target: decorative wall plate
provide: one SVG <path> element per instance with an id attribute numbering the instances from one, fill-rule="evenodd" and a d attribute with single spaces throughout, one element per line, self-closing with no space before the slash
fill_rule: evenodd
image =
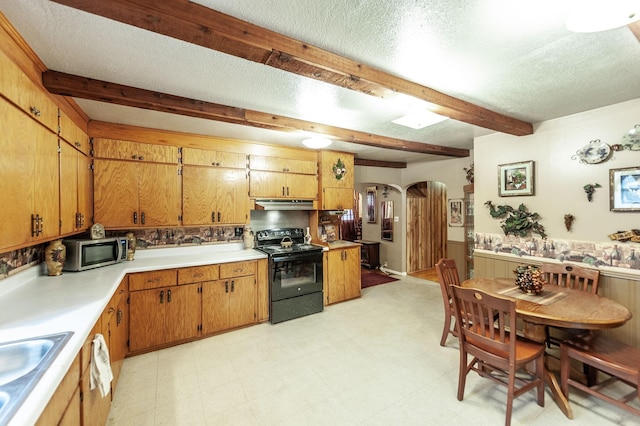
<path id="1" fill-rule="evenodd" d="M 640 125 L 637 125 L 627 133 L 622 138 L 621 144 L 623 148 L 629 150 L 636 151 L 640 150 Z"/>
<path id="2" fill-rule="evenodd" d="M 588 164 L 597 164 L 608 160 L 612 152 L 611 148 L 608 144 L 604 143 L 599 140 L 592 141 L 581 149 L 577 151 L 576 155 L 581 162 Z"/>
<path id="3" fill-rule="evenodd" d="M 105 229 L 103 225 L 99 223 L 95 223 L 97 224 L 92 225 L 90 232 L 91 239 L 101 239 L 105 238 Z"/>

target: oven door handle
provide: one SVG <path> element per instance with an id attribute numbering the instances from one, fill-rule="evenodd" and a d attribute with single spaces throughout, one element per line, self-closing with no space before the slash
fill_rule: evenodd
<path id="1" fill-rule="evenodd" d="M 284 256 L 272 255 L 271 260 L 275 263 L 287 262 L 288 261 L 307 258 L 314 256 L 322 252 L 317 252 L 313 251 L 315 252 L 305 252 L 301 253 L 289 254 Z"/>

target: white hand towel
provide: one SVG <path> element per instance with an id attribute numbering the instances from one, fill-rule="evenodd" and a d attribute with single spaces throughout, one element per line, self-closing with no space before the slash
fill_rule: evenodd
<path id="1" fill-rule="evenodd" d="M 93 390 L 98 386 L 102 397 L 104 397 L 110 393 L 110 384 L 113 378 L 113 374 L 111 369 L 108 349 L 104 338 L 102 334 L 96 334 L 92 342 L 92 347 L 90 367 L 90 389 Z"/>

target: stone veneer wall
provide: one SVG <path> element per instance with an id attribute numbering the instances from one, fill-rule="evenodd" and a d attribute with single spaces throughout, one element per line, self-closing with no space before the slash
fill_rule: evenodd
<path id="1" fill-rule="evenodd" d="M 616 241 L 602 242 L 589 242 L 559 239 L 547 239 L 527 237 L 521 238 L 509 235 L 475 233 L 475 248 L 493 251 L 497 253 L 509 253 L 520 256 L 527 256 L 552 259 L 582 263 L 593 267 L 606 266 L 625 269 L 640 270 L 640 244 L 634 243 L 625 243 Z"/>
<path id="2" fill-rule="evenodd" d="M 146 229 L 132 230 L 137 240 L 136 249 L 148 249 L 164 247 L 187 246 L 234 242 L 243 241 L 242 233 L 237 236 L 234 230 L 238 227 L 228 226 L 215 227 L 179 228 L 163 229 Z M 45 247 L 50 243 L 44 243 L 34 246 L 20 249 L 0 254 L 0 280 L 43 262 Z M 107 237 L 125 235 L 128 231 L 107 231 Z M 85 235 L 76 235 L 71 238 L 89 238 Z"/>

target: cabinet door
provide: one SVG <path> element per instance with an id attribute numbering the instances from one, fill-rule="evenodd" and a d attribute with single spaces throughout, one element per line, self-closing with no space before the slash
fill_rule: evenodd
<path id="1" fill-rule="evenodd" d="M 89 146 L 89 139 L 86 133 L 69 117 L 60 109 L 59 118 L 59 136 L 78 150 L 86 155 L 89 154 L 90 149 Z"/>
<path id="2" fill-rule="evenodd" d="M 321 168 L 320 170 L 322 187 L 326 187 L 349 188 L 353 189 L 354 185 L 354 158 L 353 154 L 341 152 L 325 151 L 321 151 L 320 156 Z M 340 169 L 340 173 L 336 172 L 334 174 L 334 167 L 338 168 L 339 163 L 343 165 L 345 170 L 343 174 Z"/>
<path id="3" fill-rule="evenodd" d="M 249 178 L 249 185 L 250 189 L 249 192 L 251 197 L 266 197 L 281 198 L 286 197 L 286 174 L 277 172 L 257 171 L 251 170 Z"/>
<path id="4" fill-rule="evenodd" d="M 91 169 L 91 158 L 88 156 L 80 153 L 78 156 L 78 211 L 80 215 L 79 230 L 86 230 L 92 225 L 93 209 L 93 173 Z"/>
<path id="5" fill-rule="evenodd" d="M 208 334 L 227 329 L 230 327 L 229 316 L 229 302 L 230 280 L 208 281 L 202 284 L 202 334 Z"/>
<path id="6" fill-rule="evenodd" d="M 139 164 L 130 162 L 95 159 L 94 164 L 94 222 L 102 224 L 106 227 L 128 227 L 137 226 L 134 222 L 134 213 L 139 216 L 138 187 L 137 180 L 137 168 Z M 140 223 L 139 217 L 136 222 Z"/>
<path id="7" fill-rule="evenodd" d="M 180 178 L 177 165 L 167 164 L 140 163 L 138 170 L 139 208 L 140 218 L 139 222 L 140 226 L 177 226 L 180 213 L 180 203 L 179 184 Z"/>
<path id="8" fill-rule="evenodd" d="M 318 193 L 318 183 L 316 175 L 287 174 L 287 198 L 317 199 Z"/>
<path id="9" fill-rule="evenodd" d="M 232 168 L 246 169 L 247 160 L 245 154 L 228 152 L 206 150 L 193 148 L 183 148 L 182 155 L 182 160 L 183 164 L 188 165 L 215 166 L 219 167 Z"/>
<path id="10" fill-rule="evenodd" d="M 257 307 L 257 296 L 256 281 L 254 276 L 248 276 L 246 277 L 232 278 L 231 281 L 229 308 L 229 327 L 232 328 L 254 323 L 256 322 L 257 315 L 256 311 Z"/>
<path id="11" fill-rule="evenodd" d="M 249 213 L 248 204 L 248 189 L 246 171 L 237 169 L 217 169 L 217 180 L 218 185 L 217 200 L 218 223 L 229 224 L 243 224 L 247 222 Z"/>
<path id="12" fill-rule="evenodd" d="M 94 157 L 99 158 L 103 158 L 149 162 L 167 163 L 178 164 L 178 148 L 172 146 L 141 143 L 119 140 L 96 138 L 94 141 Z"/>
<path id="13" fill-rule="evenodd" d="M 343 250 L 330 250 L 326 252 L 328 265 L 328 272 L 325 278 L 327 281 L 327 303 L 330 304 L 345 300 L 345 280 L 343 260 Z"/>
<path id="14" fill-rule="evenodd" d="M 354 192 L 352 188 L 322 188 L 322 209 L 328 210 L 337 209 L 341 210 L 344 209 L 353 209 L 354 199 Z"/>
<path id="15" fill-rule="evenodd" d="M 60 223 L 61 227 L 60 232 L 63 235 L 71 233 L 76 230 L 76 222 L 78 210 L 78 161 L 79 152 L 73 147 L 63 140 L 59 141 L 61 151 L 60 158 L 60 180 L 61 184 L 60 197 Z"/>
<path id="16" fill-rule="evenodd" d="M 255 170 L 273 171 L 295 173 L 317 175 L 317 161 L 300 160 L 294 159 L 252 155 L 250 158 L 250 169 Z"/>
<path id="17" fill-rule="evenodd" d="M 112 389 L 115 391 L 124 359 L 128 352 L 128 347 L 127 343 L 129 338 L 129 305 L 127 304 L 128 292 L 125 290 L 126 286 L 126 281 L 122 287 L 123 291 L 119 296 L 115 305 L 115 311 L 110 320 L 109 328 L 110 332 L 110 340 L 109 338 L 111 362 L 113 373 Z"/>
<path id="18" fill-rule="evenodd" d="M 345 292 L 345 300 L 361 297 L 361 278 L 360 249 L 357 248 L 344 249 L 344 258 L 343 263 L 345 282 L 344 280 Z"/>
<path id="19" fill-rule="evenodd" d="M 133 352 L 163 344 L 167 341 L 166 334 L 167 292 L 168 288 L 161 288 L 149 290 L 130 292 L 130 304 L 129 308 L 130 312 L 130 350 Z"/>
<path id="20" fill-rule="evenodd" d="M 58 141 L 57 136 L 39 125 L 37 125 L 38 129 L 37 145 L 31 147 L 36 158 L 35 167 L 35 191 L 34 195 L 35 205 L 34 211 L 43 218 L 40 235 L 35 237 L 34 241 L 41 239 L 45 239 L 59 235 L 60 205 L 60 201 L 59 197 L 60 191 Z"/>
<path id="21" fill-rule="evenodd" d="M 190 284 L 167 288 L 166 306 L 167 312 L 165 328 L 166 343 L 174 342 L 192 338 L 198 334 L 198 328 L 201 318 L 201 300 L 199 290 L 199 284 Z"/>
<path id="22" fill-rule="evenodd" d="M 0 168 L 3 174 L 3 179 L 0 179 L 0 192 L 5 200 L 11 200 L 11 202 L 5 202 L 0 210 L 0 235 L 2 236 L 0 245 L 5 248 L 30 242 L 32 229 L 31 216 L 34 212 L 34 197 L 35 159 L 30 141 L 38 140 L 38 133 L 45 132 L 43 128 L 35 123 L 21 111 L 0 97 L 0 115 L 6 123 L 13 123 L 9 126 L 4 126 L 0 134 L 0 145 L 4 148 L 0 160 Z"/>
<path id="23" fill-rule="evenodd" d="M 184 165 L 183 170 L 183 225 L 187 226 L 196 225 L 210 225 L 216 222 L 217 218 L 216 213 L 216 203 L 217 185 L 216 178 L 218 175 L 218 170 L 211 167 L 197 167 Z"/>

